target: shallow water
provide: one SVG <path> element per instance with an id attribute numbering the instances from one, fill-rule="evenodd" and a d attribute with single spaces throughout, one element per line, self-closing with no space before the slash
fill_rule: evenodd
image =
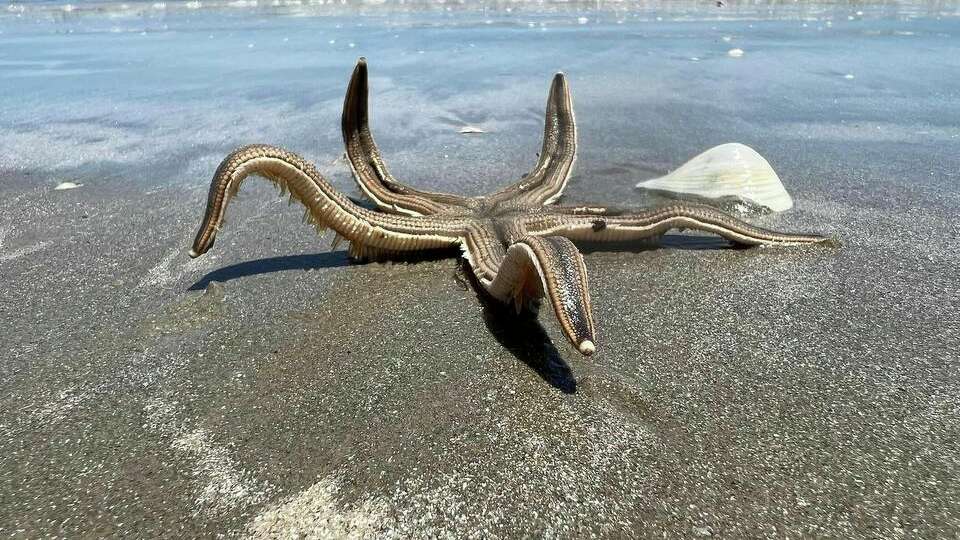
<path id="1" fill-rule="evenodd" d="M 546 90 L 553 71 L 564 70 L 571 79 L 580 125 L 580 174 L 593 176 L 590 193 L 627 194 L 631 181 L 660 174 L 710 146 L 734 140 L 753 145 L 770 158 L 779 158 L 777 145 L 803 146 L 804 141 L 894 146 L 960 144 L 960 21 L 956 8 L 925 4 L 896 7 L 798 5 L 700 9 L 690 5 L 626 4 L 600 10 L 577 4 L 551 9 L 462 7 L 457 11 L 393 9 L 388 5 L 337 9 L 306 5 L 280 7 L 241 3 L 214 10 L 201 3 L 74 3 L 12 3 L 0 20 L 0 128 L 0 169 L 35 171 L 46 182 L 51 176 L 96 181 L 204 183 L 226 150 L 253 141 L 286 145 L 326 165 L 339 155 L 339 106 L 355 58 L 366 55 L 371 65 L 373 126 L 389 162 L 400 176 L 420 185 L 477 194 L 515 177 L 534 161 Z M 463 126 L 481 127 L 485 134 L 459 135 Z M 344 166 L 327 166 L 325 170 L 343 176 Z M 732 48 L 746 51 L 740 59 L 727 55 Z"/>

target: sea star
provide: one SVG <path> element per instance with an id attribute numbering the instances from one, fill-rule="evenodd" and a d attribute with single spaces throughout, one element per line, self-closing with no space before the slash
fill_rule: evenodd
<path id="1" fill-rule="evenodd" d="M 460 248 L 481 287 L 498 300 L 535 310 L 544 295 L 549 298 L 566 337 L 585 356 L 596 352 L 596 337 L 584 260 L 573 241 L 619 244 L 659 236 L 671 229 L 694 229 L 716 234 L 740 245 L 820 243 L 830 239 L 819 235 L 776 232 L 751 225 L 709 206 L 680 202 L 652 209 L 624 210 L 597 205 L 555 206 L 568 182 L 576 155 L 577 136 L 569 85 L 562 72 L 555 75 L 548 97 L 542 149 L 534 169 L 514 184 L 482 198 L 421 191 L 400 183 L 388 172 L 369 129 L 367 100 L 368 88 L 366 61 L 361 57 L 355 68 L 343 103 L 342 128 L 347 154 L 356 182 L 379 210 L 367 209 L 335 190 L 306 159 L 279 147 L 256 144 L 237 149 L 225 158 L 213 176 L 204 217 L 190 254 L 194 258 L 209 250 L 223 222 L 225 208 L 247 175 L 256 175 L 269 179 L 306 207 L 305 217 L 322 231 L 329 227 L 336 231 L 335 245 L 341 238 L 349 241 L 352 258 L 385 260 L 414 251 Z"/>

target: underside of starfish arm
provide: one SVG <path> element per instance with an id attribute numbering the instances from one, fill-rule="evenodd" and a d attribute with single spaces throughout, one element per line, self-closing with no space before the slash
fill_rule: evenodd
<path id="1" fill-rule="evenodd" d="M 571 241 L 562 237 L 525 237 L 504 249 L 489 228 L 470 229 L 462 246 L 479 282 L 489 294 L 498 300 L 516 305 L 518 311 L 531 304 L 536 305 L 545 295 L 549 299 L 566 337 L 583 355 L 592 355 L 595 351 L 595 333 L 585 265 L 582 256 Z"/>
<path id="2" fill-rule="evenodd" d="M 466 208 L 469 199 L 461 196 L 416 190 L 397 181 L 389 172 L 371 133 L 368 120 L 368 78 L 365 58 L 360 58 L 356 66 L 347 89 L 342 114 L 342 131 L 347 156 L 355 179 L 362 190 L 381 210 L 392 213 L 417 216 L 437 214 L 451 209 Z"/>
<path id="3" fill-rule="evenodd" d="M 304 219 L 311 222 L 321 231 L 326 228 L 332 228 L 363 254 L 378 253 L 397 253 L 406 251 L 449 248 L 458 245 L 467 221 L 452 217 L 414 217 L 390 215 L 360 207 L 339 192 L 321 176 L 312 163 L 293 153 L 277 147 L 265 145 L 251 145 L 237 149 L 226 157 L 218 168 L 212 180 L 203 219 L 190 253 L 194 258 L 208 251 L 223 224 L 226 207 L 246 177 L 253 175 L 260 176 L 276 184 L 282 192 L 289 192 L 291 201 L 296 200 L 306 207 Z"/>
<path id="4" fill-rule="evenodd" d="M 716 234 L 740 245 L 789 245 L 819 243 L 835 243 L 830 237 L 812 233 L 795 233 L 774 231 L 752 225 L 709 206 L 685 203 L 681 203 L 656 208 L 640 210 L 620 210 L 597 206 L 565 207 L 550 207 L 540 214 L 527 217 L 524 224 L 529 233 L 539 236 L 560 235 L 575 241 L 596 242 L 625 242 L 657 237 L 672 229 L 691 229 Z"/>
<path id="5" fill-rule="evenodd" d="M 546 109 L 542 147 L 537 164 L 533 170 L 517 182 L 489 196 L 488 199 L 501 205 L 512 204 L 527 206 L 538 204 L 550 204 L 558 200 L 567 184 L 576 158 L 577 134 L 571 93 L 568 82 L 562 73 L 557 73 L 554 77 L 549 93 Z"/>

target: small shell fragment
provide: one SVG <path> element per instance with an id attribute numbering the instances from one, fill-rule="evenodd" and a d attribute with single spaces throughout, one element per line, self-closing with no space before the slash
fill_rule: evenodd
<path id="1" fill-rule="evenodd" d="M 52 189 L 57 190 L 66 190 L 78 188 L 84 185 L 72 182 L 66 181 L 67 182 L 62 182 Z"/>
<path id="2" fill-rule="evenodd" d="M 774 170 L 762 156 L 750 147 L 737 143 L 729 143 L 714 147 L 698 155 L 667 175 L 638 183 L 636 187 L 646 190 L 713 199 L 736 198 L 768 208 L 772 211 L 779 212 L 790 209 L 793 205 L 792 199 Z"/>
<path id="3" fill-rule="evenodd" d="M 474 126 L 465 126 L 461 128 L 457 131 L 461 134 L 481 134 L 487 132 L 481 128 Z"/>
<path id="4" fill-rule="evenodd" d="M 742 57 L 744 55 L 744 51 L 742 49 L 738 48 L 733 48 L 735 49 L 731 49 L 727 52 L 728 56 L 736 58 Z"/>

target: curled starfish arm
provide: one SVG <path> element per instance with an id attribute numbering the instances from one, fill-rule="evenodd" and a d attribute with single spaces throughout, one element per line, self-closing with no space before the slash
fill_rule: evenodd
<path id="1" fill-rule="evenodd" d="M 461 196 L 416 190 L 399 182 L 389 172 L 371 133 L 368 120 L 368 95 L 369 89 L 366 60 L 360 57 L 354 70 L 348 86 L 344 102 L 341 123 L 346 152 L 354 177 L 364 194 L 385 212 L 415 216 L 437 214 L 447 210 L 467 207 L 469 199 Z"/>
<path id="2" fill-rule="evenodd" d="M 489 228 L 477 227 L 470 230 L 462 246 L 479 282 L 490 295 L 501 301 L 514 304 L 519 312 L 525 306 L 537 303 L 544 296 L 548 297 L 567 339 L 585 356 L 595 353 L 595 333 L 585 265 L 582 256 L 571 241 L 562 237 L 541 237 L 527 236 L 513 243 L 506 250 Z"/>
<path id="3" fill-rule="evenodd" d="M 467 221 L 452 217 L 416 217 L 389 215 L 360 207 L 338 191 L 321 176 L 312 163 L 289 151 L 269 145 L 251 145 L 237 149 L 226 157 L 218 168 L 212 180 L 202 222 L 190 252 L 191 257 L 197 257 L 210 249 L 223 223 L 226 207 L 239 188 L 244 179 L 251 175 L 260 176 L 276 184 L 282 192 L 288 191 L 291 199 L 299 202 L 306 207 L 304 218 L 314 224 L 321 232 L 326 228 L 333 228 L 338 235 L 350 241 L 353 248 L 351 252 L 361 255 L 388 254 L 417 250 L 450 248 L 458 245 Z"/>
<path id="4" fill-rule="evenodd" d="M 542 148 L 537 165 L 532 171 L 517 182 L 489 196 L 490 200 L 501 205 L 541 205 L 550 204 L 559 199 L 568 182 L 576 158 L 577 140 L 577 133 L 571 92 L 566 77 L 560 72 L 553 77 L 546 108 Z"/>
<path id="5" fill-rule="evenodd" d="M 528 217 L 525 224 L 528 231 L 538 236 L 560 235 L 575 241 L 596 242 L 625 242 L 657 237 L 672 229 L 691 229 L 716 234 L 740 245 L 789 245 L 819 243 L 834 243 L 830 237 L 809 233 L 779 232 L 755 226 L 709 206 L 686 203 L 681 203 L 651 209 L 639 210 L 620 210 L 597 206 L 565 207 L 550 207 L 541 214 Z"/>

